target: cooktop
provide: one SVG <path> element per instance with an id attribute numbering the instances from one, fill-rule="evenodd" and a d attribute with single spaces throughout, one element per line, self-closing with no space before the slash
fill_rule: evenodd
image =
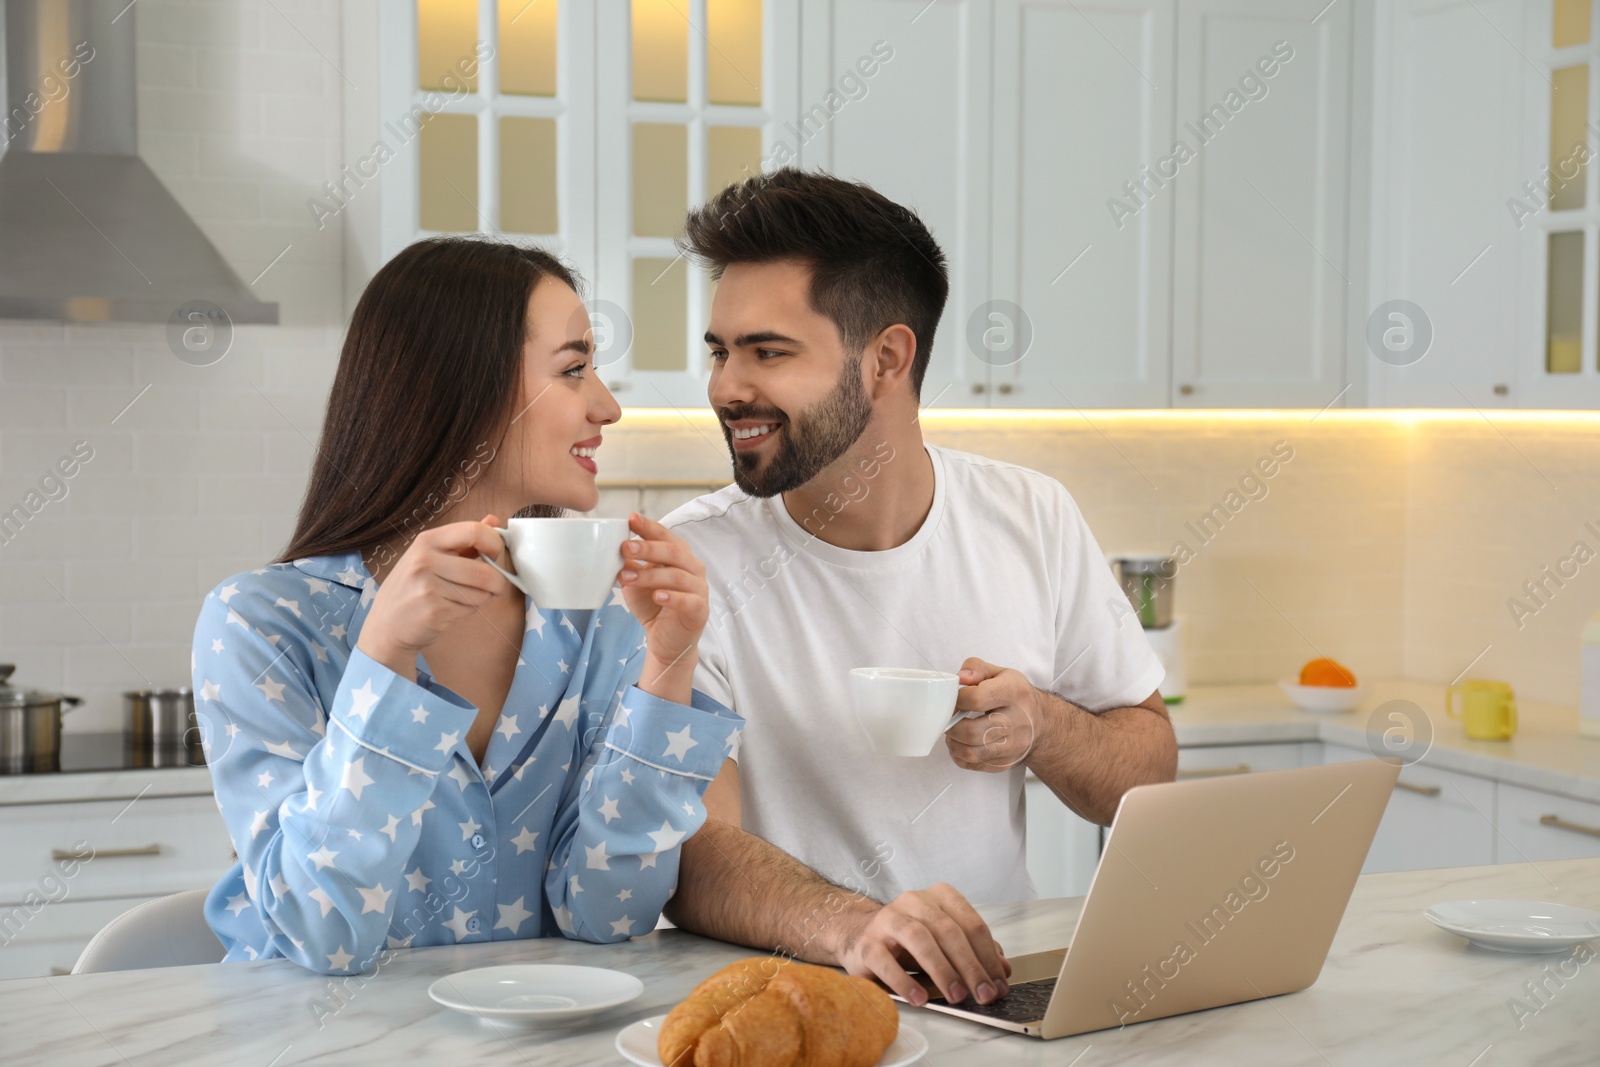
<path id="1" fill-rule="evenodd" d="M 57 759 L 0 760 L 0 775 L 96 772 L 152 768 L 205 766 L 203 755 L 183 748 L 153 750 L 129 744 L 121 731 L 99 732 L 63 733 L 60 740 L 60 753 Z"/>

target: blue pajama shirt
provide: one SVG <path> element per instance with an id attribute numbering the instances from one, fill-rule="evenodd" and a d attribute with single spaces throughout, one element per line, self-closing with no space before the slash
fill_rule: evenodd
<path id="1" fill-rule="evenodd" d="M 650 931 L 676 885 L 680 845 L 704 823 L 703 791 L 738 745 L 741 718 L 696 691 L 689 707 L 652 696 L 635 687 L 645 656 L 644 633 L 615 588 L 609 604 L 596 611 L 527 610 L 515 676 L 481 769 L 465 741 L 478 709 L 430 676 L 421 655 L 417 683 L 406 679 L 354 648 L 377 589 L 358 552 L 301 559 L 235 575 L 207 594 L 197 620 L 192 665 L 196 707 L 218 803 L 239 859 L 209 893 L 204 914 L 232 960 L 283 956 L 323 974 L 359 972 L 385 949 L 554 936 L 608 943 Z"/>

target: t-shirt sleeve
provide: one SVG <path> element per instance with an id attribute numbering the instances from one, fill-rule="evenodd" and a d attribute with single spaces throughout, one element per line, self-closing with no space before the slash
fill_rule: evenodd
<path id="1" fill-rule="evenodd" d="M 1093 713 L 1142 703 L 1157 689 L 1166 674 L 1143 632 L 1088 525 L 1065 488 L 1059 490 L 1058 536 L 1061 597 L 1058 607 L 1055 679 L 1047 688 Z"/>

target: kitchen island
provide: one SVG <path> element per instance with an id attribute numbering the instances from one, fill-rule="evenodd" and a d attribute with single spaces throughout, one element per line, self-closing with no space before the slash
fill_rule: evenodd
<path id="1" fill-rule="evenodd" d="M 622 1063 L 613 1046 L 616 1032 L 631 1021 L 667 1012 L 704 976 L 750 951 L 673 930 L 662 930 L 621 944 L 598 947 L 555 939 L 401 951 L 366 982 L 316 976 L 282 960 L 0 982 L 0 1060 L 7 1064 L 280 1067 L 303 1063 L 577 1065 Z M 1299 993 L 1045 1043 L 902 1006 L 902 1021 L 928 1036 L 930 1064 L 1140 1064 L 1407 1065 L 1427 1063 L 1479 1067 L 1594 1064 L 1600 1053 L 1600 943 L 1579 954 L 1517 955 L 1480 950 L 1426 923 L 1420 912 L 1431 903 L 1463 898 L 1532 898 L 1594 908 L 1600 901 L 1600 860 L 1584 859 L 1362 876 L 1318 982 Z M 561 1030 L 493 1027 L 434 1004 L 426 990 L 440 976 L 485 965 L 538 962 L 613 967 L 637 975 L 646 985 L 640 1000 Z M 1075 898 L 981 908 L 1010 954 L 1069 943 L 1081 902 Z"/>

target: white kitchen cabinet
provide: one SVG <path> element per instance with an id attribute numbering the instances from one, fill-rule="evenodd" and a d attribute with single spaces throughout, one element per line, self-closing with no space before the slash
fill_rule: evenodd
<path id="1" fill-rule="evenodd" d="M 1177 25 L 1176 136 L 1195 153 L 1175 178 L 1172 377 L 1174 407 L 1322 407 L 1334 401 L 1345 385 L 1345 313 L 1350 294 L 1347 230 L 1352 4 L 1327 4 L 1325 0 L 1180 0 Z"/>
<path id="2" fill-rule="evenodd" d="M 948 259 L 950 294 L 937 330 L 921 394 L 924 406 L 984 406 L 988 366 L 967 352 L 967 322 L 990 297 L 989 248 L 991 101 L 990 39 L 993 0 L 804 0 L 801 8 L 799 157 L 802 165 L 867 183 L 888 197 L 917 211 Z M 860 75 L 858 64 L 885 53 L 891 54 L 869 79 Z"/>
<path id="3" fill-rule="evenodd" d="M 1363 873 L 1486 865 L 1496 862 L 1494 813 L 1497 783 L 1462 773 L 1431 768 L 1419 764 L 1403 768 L 1363 868 Z M 1375 758 L 1370 751 L 1323 744 L 1323 762 L 1332 763 Z"/>
<path id="4" fill-rule="evenodd" d="M 1600 856 L 1600 804 L 1577 800 L 1501 782 L 1497 791 L 1495 820 L 1497 829 L 1496 862 L 1510 863 Z"/>
<path id="5" fill-rule="evenodd" d="M 1523 236 L 1507 204 L 1525 179 L 1534 177 L 1543 161 L 1524 152 L 1524 82 L 1529 75 L 1526 56 L 1507 40 L 1520 40 L 1523 7 L 1550 6 L 1513 0 L 1481 0 L 1441 3 L 1436 0 L 1399 0 L 1381 7 L 1377 35 L 1382 44 L 1373 109 L 1373 269 L 1364 312 L 1372 314 L 1389 301 L 1408 300 L 1422 311 L 1414 323 L 1385 319 L 1401 329 L 1392 353 L 1381 360 L 1364 341 L 1357 348 L 1368 369 L 1369 403 L 1377 407 L 1504 407 L 1517 405 L 1516 350 L 1530 325 L 1536 335 L 1542 327 L 1542 304 L 1535 323 L 1528 320 L 1516 297 L 1524 281 Z M 1432 342 L 1425 352 L 1410 348 L 1427 332 Z"/>
<path id="6" fill-rule="evenodd" d="M 1299 767 L 1305 764 L 1305 746 L 1299 742 L 1229 745 L 1188 746 L 1179 748 L 1177 775 L 1178 780 L 1225 775 L 1242 774 Z"/>
<path id="7" fill-rule="evenodd" d="M 477 165 L 458 194 L 485 233 L 507 229 L 499 167 L 502 120 L 553 122 L 557 207 L 551 233 L 510 234 L 558 251 L 577 264 L 609 307 L 597 319 L 601 335 L 635 337 L 630 353 L 604 360 L 624 404 L 703 406 L 707 371 L 701 342 L 710 286 L 678 261 L 670 234 L 635 230 L 635 126 L 682 127 L 684 159 L 638 172 L 691 204 L 716 191 L 711 132 L 759 129 L 761 166 L 804 165 L 863 180 L 921 213 L 950 260 L 951 289 L 922 394 L 927 406 L 1065 408 L 1425 406 L 1600 407 L 1600 185 L 1590 164 L 1587 207 L 1518 214 L 1511 202 L 1533 203 L 1551 155 L 1551 72 L 1588 63 L 1600 86 L 1600 42 L 1552 49 L 1549 0 L 762 0 L 760 105 L 709 102 L 707 0 L 684 0 L 690 92 L 682 103 L 632 99 L 630 0 L 561 4 L 554 95 L 498 91 L 498 3 L 480 2 L 481 88 L 442 99 L 419 88 L 416 6 L 362 1 L 344 5 L 344 68 L 355 73 L 345 100 L 346 168 L 321 198 L 346 229 L 347 289 L 353 299 L 380 263 L 422 233 L 420 140 L 395 123 L 417 106 L 475 126 Z M 1549 374 L 1544 363 L 1550 233 L 1582 236 L 1582 308 L 1581 373 Z M 1428 337 L 1426 356 L 1373 352 L 1388 337 Z M 367 169 L 375 138 L 388 142 L 396 161 Z"/>
<path id="8" fill-rule="evenodd" d="M 143 897 L 78 900 L 67 897 L 35 909 L 0 905 L 0 920 L 13 931 L 0 938 L 0 979 L 65 974 L 70 972 L 84 948 L 97 932 L 113 919 L 154 897 Z"/>
<path id="9" fill-rule="evenodd" d="M 0 878 L 0 978 L 47 974 L 54 968 L 70 968 L 86 943 L 109 920 L 149 899 L 179 891 L 209 887 L 232 865 L 231 842 L 212 795 L 205 794 L 65 802 L 0 805 L 0 835 L 6 859 Z"/>
<path id="10" fill-rule="evenodd" d="M 0 905 L 18 903 L 55 864 L 76 855 L 91 854 L 93 858 L 79 864 L 69 884 L 73 898 L 151 896 L 211 885 L 231 863 L 231 841 L 211 795 L 147 798 L 130 805 L 124 800 L 0 807 L 0 835 L 6 843 L 7 863 L 0 877 Z"/>
<path id="11" fill-rule="evenodd" d="M 1098 863 L 1101 834 L 1100 827 L 1081 818 L 1058 799 L 1045 783 L 1028 773 L 1025 782 L 1027 867 L 1039 896 L 1045 898 L 1082 896 L 1086 894 Z"/>
<path id="12" fill-rule="evenodd" d="M 1172 151 L 1175 0 L 996 0 L 994 37 L 993 248 L 992 297 L 1021 307 L 1032 335 L 1026 352 L 977 348 L 958 336 L 976 378 L 987 361 L 993 407 L 1166 407 L 1170 388 L 1170 319 L 1174 190 L 1153 168 Z M 1149 194 L 1135 202 L 1129 189 Z"/>

